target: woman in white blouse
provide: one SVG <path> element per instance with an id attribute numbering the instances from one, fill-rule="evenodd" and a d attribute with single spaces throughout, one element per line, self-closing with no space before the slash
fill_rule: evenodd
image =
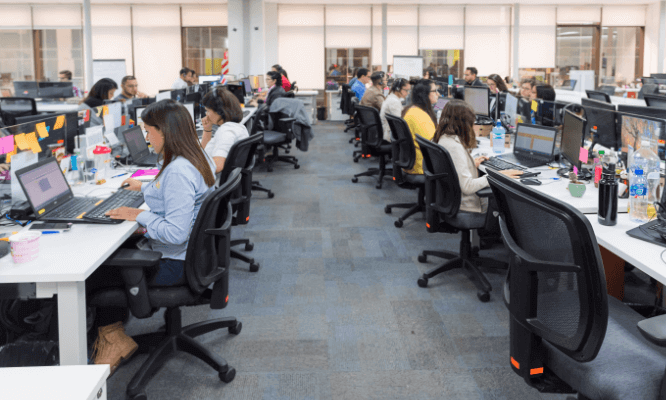
<path id="1" fill-rule="evenodd" d="M 385 116 L 387 113 L 397 117 L 401 117 L 403 108 L 402 101 L 409 93 L 411 89 L 411 86 L 408 80 L 401 78 L 394 80 L 389 94 L 383 102 L 381 107 L 380 114 L 384 133 L 383 137 L 386 142 L 391 142 L 391 131 Z"/>

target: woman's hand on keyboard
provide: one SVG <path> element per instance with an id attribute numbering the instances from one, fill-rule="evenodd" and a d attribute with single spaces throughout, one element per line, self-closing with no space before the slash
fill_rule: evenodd
<path id="1" fill-rule="evenodd" d="M 476 158 L 475 157 L 474 161 L 476 168 L 479 168 L 479 165 L 483 162 L 488 160 L 489 158 L 486 156 L 480 156 Z"/>
<path id="2" fill-rule="evenodd" d="M 125 207 L 119 207 L 121 208 L 114 209 L 107 212 L 106 215 L 113 219 L 121 219 L 129 221 L 135 221 L 137 217 L 140 213 L 145 210 L 135 208 Z"/>
<path id="3" fill-rule="evenodd" d="M 141 181 L 132 178 L 128 178 L 122 182 L 121 187 L 127 185 L 129 186 L 124 188 L 125 189 L 135 191 L 141 191 L 142 183 Z"/>
<path id="4" fill-rule="evenodd" d="M 503 170 L 498 172 L 512 178 L 517 179 L 525 172 L 523 171 L 511 169 L 507 170 Z"/>

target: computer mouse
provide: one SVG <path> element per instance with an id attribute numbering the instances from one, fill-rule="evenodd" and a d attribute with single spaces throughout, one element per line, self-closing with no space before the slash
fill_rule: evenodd
<path id="1" fill-rule="evenodd" d="M 527 185 L 540 185 L 542 184 L 540 180 L 532 178 L 524 178 L 519 180 L 524 184 Z"/>

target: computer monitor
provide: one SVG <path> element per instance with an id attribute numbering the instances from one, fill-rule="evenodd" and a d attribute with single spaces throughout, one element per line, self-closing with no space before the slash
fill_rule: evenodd
<path id="1" fill-rule="evenodd" d="M 646 94 L 645 96 L 644 94 L 644 99 L 648 107 L 660 108 L 661 109 L 666 109 L 666 96 L 656 95 L 650 95 Z"/>
<path id="2" fill-rule="evenodd" d="M 535 155 L 550 156 L 552 160 L 556 142 L 557 129 L 543 126 L 522 123 L 517 125 L 514 149 L 514 154 Z"/>
<path id="3" fill-rule="evenodd" d="M 475 110 L 475 114 L 489 117 L 489 92 L 487 88 L 480 87 L 464 86 L 464 95 L 465 101 Z"/>
<path id="4" fill-rule="evenodd" d="M 234 94 L 239 101 L 240 105 L 245 103 L 245 90 L 243 85 L 239 84 L 229 84 L 225 87 L 233 94 Z"/>
<path id="5" fill-rule="evenodd" d="M 599 108 L 588 105 L 583 105 L 586 122 L 584 132 L 584 138 L 602 146 L 608 148 L 620 149 L 621 145 L 621 137 L 617 134 L 616 121 L 616 111 L 603 108 Z M 593 131 L 596 131 L 596 135 L 593 136 Z"/>
<path id="6" fill-rule="evenodd" d="M 571 165 L 576 167 L 580 172 L 581 168 L 580 152 L 583 142 L 583 135 L 585 123 L 584 119 L 567 110 L 564 112 L 561 145 L 561 154 Z"/>
<path id="7" fill-rule="evenodd" d="M 640 142 L 643 135 L 649 134 L 652 138 L 657 140 L 652 140 L 655 146 L 654 151 L 663 161 L 664 157 L 664 141 L 666 133 L 666 120 L 644 116 L 624 113 L 619 113 L 619 121 L 621 140 L 621 151 L 627 154 L 630 146 L 635 150 L 640 147 Z"/>
<path id="8" fill-rule="evenodd" d="M 185 100 L 187 89 L 177 89 L 179 90 L 175 90 L 171 91 L 171 99 L 183 103 Z"/>
<path id="9" fill-rule="evenodd" d="M 14 118 L 16 125 L 18 125 L 30 122 L 40 121 L 45 119 L 54 114 L 38 114 L 36 115 L 35 115 L 18 116 Z"/>
<path id="10" fill-rule="evenodd" d="M 542 125 L 550 127 L 554 126 L 555 120 L 555 102 L 542 100 L 539 103 L 538 111 L 537 115 L 537 119 L 540 123 Z"/>
<path id="11" fill-rule="evenodd" d="M 526 122 L 530 122 L 531 120 L 531 115 L 532 107 L 531 109 L 532 102 L 531 100 L 524 98 L 519 98 L 518 100 L 517 115 L 521 116 L 523 121 Z"/>
<path id="12" fill-rule="evenodd" d="M 39 92 L 39 98 L 69 98 L 74 97 L 73 90 L 73 86 L 72 82 L 38 82 Z"/>
<path id="13" fill-rule="evenodd" d="M 574 90 L 577 80 L 573 80 L 569 79 L 570 80 L 564 80 L 560 89 L 569 90 Z"/>
<path id="14" fill-rule="evenodd" d="M 14 89 L 14 97 L 26 97 L 35 98 L 39 96 L 38 83 L 35 81 L 13 81 Z"/>
<path id="15" fill-rule="evenodd" d="M 65 145 L 67 126 L 67 121 L 66 117 L 58 129 L 55 129 L 59 117 L 65 117 L 64 115 L 60 115 L 50 114 L 53 116 L 49 116 L 38 121 L 33 121 L 5 128 L 2 130 L 6 135 L 31 134 L 37 135 L 38 140 L 41 150 L 39 153 L 39 160 L 50 156 L 50 151 L 49 146 L 54 145 Z M 48 137 L 43 138 L 39 141 L 40 137 L 38 134 L 37 124 L 41 124 L 44 123 L 48 133 Z"/>
<path id="16" fill-rule="evenodd" d="M 185 103 L 193 103 L 194 105 L 194 116 L 195 120 L 200 117 L 201 113 L 200 105 L 202 97 L 202 96 L 201 92 L 197 92 L 195 93 L 191 93 L 187 95 L 186 96 Z"/>
<path id="17" fill-rule="evenodd" d="M 248 95 L 252 93 L 252 88 L 249 77 L 241 80 L 242 84 L 243 84 L 245 89 L 246 95 Z"/>
<path id="18" fill-rule="evenodd" d="M 662 119 L 666 119 L 666 110 L 660 108 L 629 105 L 623 104 L 618 104 L 618 111 L 623 113 L 634 114 L 653 118 Z"/>
<path id="19" fill-rule="evenodd" d="M 84 121 L 79 118 L 79 111 L 74 111 L 65 114 L 66 121 L 65 144 L 67 153 L 69 154 L 73 153 L 75 146 L 75 138 L 79 133 L 79 127 Z"/>
<path id="20" fill-rule="evenodd" d="M 203 76 L 199 76 L 199 83 L 219 82 L 222 77 L 221 75 L 201 75 Z"/>
<path id="21" fill-rule="evenodd" d="M 597 100 L 602 102 L 611 103 L 610 96 L 606 93 L 599 91 L 586 90 L 587 95 L 589 99 Z"/>
<path id="22" fill-rule="evenodd" d="M 666 79 L 666 74 L 662 73 L 654 73 L 650 74 L 651 79 L 652 78 L 659 79 Z"/>
<path id="23" fill-rule="evenodd" d="M 195 109 L 195 103 L 187 103 L 187 102 L 183 104 L 190 114 L 193 122 L 194 123 L 196 124 Z"/>
<path id="24" fill-rule="evenodd" d="M 516 119 L 518 103 L 518 99 L 510 93 L 507 93 L 506 98 L 504 110 L 505 115 L 509 116 L 511 125 L 516 126 Z"/>
<path id="25" fill-rule="evenodd" d="M 592 99 L 588 98 L 581 98 L 581 103 L 584 109 L 586 107 L 591 107 L 598 108 L 610 111 L 616 111 L 617 109 L 615 105 L 602 101 Z"/>
<path id="26" fill-rule="evenodd" d="M 451 99 L 447 97 L 440 97 L 436 103 L 433 107 L 435 111 L 443 110 L 446 105 Z"/>
<path id="27" fill-rule="evenodd" d="M 644 96 L 647 95 L 659 94 L 659 84 L 655 83 L 647 83 L 643 84 L 637 96 L 638 99 L 644 99 Z"/>
<path id="28" fill-rule="evenodd" d="M 265 82 L 264 75 L 259 75 L 257 76 L 258 82 L 258 88 L 265 88 L 266 86 Z"/>
<path id="29" fill-rule="evenodd" d="M 114 123 L 114 127 L 117 128 L 121 126 L 122 125 L 122 121 L 123 107 L 122 103 L 118 101 L 117 101 L 106 105 L 108 109 L 108 113 L 113 116 Z"/>

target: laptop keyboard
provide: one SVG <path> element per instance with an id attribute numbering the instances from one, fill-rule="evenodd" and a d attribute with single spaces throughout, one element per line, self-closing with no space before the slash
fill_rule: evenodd
<path id="1" fill-rule="evenodd" d="M 144 203 L 143 193 L 139 191 L 134 191 L 122 189 L 117 191 L 111 196 L 98 205 L 92 210 L 85 214 L 84 219 L 90 221 L 98 222 L 117 223 L 122 222 L 122 220 L 114 220 L 105 215 L 107 211 L 124 206 L 132 208 L 137 208 Z"/>
<path id="2" fill-rule="evenodd" d="M 54 210 L 50 213 L 48 215 L 49 218 L 69 218 L 73 219 L 79 216 L 85 210 L 91 207 L 101 199 L 98 198 L 73 198 L 62 206 Z"/>
<path id="3" fill-rule="evenodd" d="M 507 170 L 511 169 L 522 170 L 526 170 L 526 167 L 508 162 L 498 157 L 492 157 L 488 160 L 481 163 L 486 167 L 491 168 L 497 170 Z"/>

